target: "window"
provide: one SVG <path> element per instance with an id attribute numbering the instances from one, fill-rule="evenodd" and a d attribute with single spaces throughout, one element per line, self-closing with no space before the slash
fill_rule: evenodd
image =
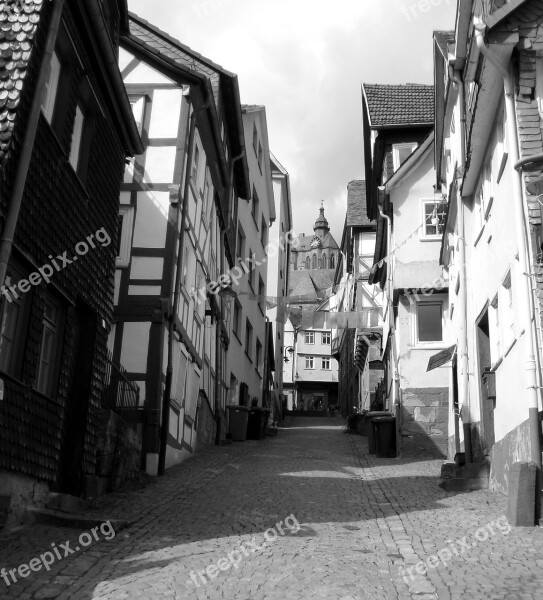
<path id="1" fill-rule="evenodd" d="M 253 192 L 252 197 L 253 195 L 252 210 L 252 215 L 254 220 L 257 225 L 257 229 L 258 228 L 259 206 L 259 199 L 255 188 L 253 186 Z"/>
<path id="2" fill-rule="evenodd" d="M 446 214 L 446 203 L 442 201 L 430 200 L 425 200 L 422 202 L 423 212 L 423 218 L 422 239 L 440 239 L 444 229 Z"/>
<path id="3" fill-rule="evenodd" d="M 417 315 L 417 342 L 421 343 L 436 342 L 443 342 L 442 317 L 443 307 L 440 301 L 434 302 L 418 302 L 416 306 Z"/>
<path id="4" fill-rule="evenodd" d="M 268 230 L 265 218 L 262 215 L 261 228 L 261 242 L 263 247 L 265 248 L 267 244 L 268 238 Z"/>
<path id="5" fill-rule="evenodd" d="M 259 339 L 257 337 L 256 346 L 256 368 L 260 373 L 262 367 L 261 363 L 262 357 L 262 345 Z"/>
<path id="6" fill-rule="evenodd" d="M 242 228 L 240 224 L 238 224 L 237 241 L 237 254 L 238 258 L 242 259 L 244 258 L 245 250 L 245 235 Z"/>
<path id="7" fill-rule="evenodd" d="M 314 357 L 312 356 L 306 356 L 305 359 L 305 368 L 308 369 L 314 369 Z"/>
<path id="8" fill-rule="evenodd" d="M 308 271 L 311 267 L 310 257 L 308 256 L 305 261 L 305 267 Z"/>
<path id="9" fill-rule="evenodd" d="M 248 318 L 246 321 L 245 344 L 245 351 L 250 360 L 251 359 L 253 328 Z"/>
<path id="10" fill-rule="evenodd" d="M 513 302 L 513 294 L 511 278 L 511 273 L 509 270 L 500 288 L 499 315 L 499 319 L 501 323 L 502 333 L 503 350 L 506 351 L 514 340 L 515 336 L 515 316 Z"/>
<path id="11" fill-rule="evenodd" d="M 326 345 L 330 345 L 331 343 L 331 333 L 329 332 L 323 332 L 322 335 L 322 344 Z"/>
<path id="12" fill-rule="evenodd" d="M 262 312 L 265 312 L 266 308 L 266 294 L 265 285 L 261 277 L 259 276 L 258 298 L 258 302 Z"/>
<path id="13" fill-rule="evenodd" d="M 143 127 L 145 112 L 145 96 L 129 96 L 130 103 L 132 108 L 133 115 L 140 135 L 143 133 Z"/>
<path id="14" fill-rule="evenodd" d="M 309 331 L 305 332 L 305 343 L 308 344 L 314 344 L 315 342 L 315 338 L 314 340 L 315 335 L 313 331 Z"/>
<path id="15" fill-rule="evenodd" d="M 134 206 L 121 206 L 119 210 L 118 235 L 118 253 L 116 259 L 116 267 L 128 267 L 130 263 L 134 213 Z"/>
<path id="16" fill-rule="evenodd" d="M 258 163 L 260 171 L 262 172 L 263 155 L 263 151 L 261 143 L 259 141 L 258 146 Z"/>
<path id="17" fill-rule="evenodd" d="M 237 298 L 234 300 L 233 319 L 233 332 L 239 339 L 241 335 L 241 329 L 242 309 L 241 305 Z"/>
<path id="18" fill-rule="evenodd" d="M 253 127 L 253 147 L 256 155 L 258 156 L 258 133 L 256 125 L 254 122 Z"/>
<path id="19" fill-rule="evenodd" d="M 197 146 L 195 142 L 194 149 L 194 154 L 191 175 L 195 188 L 197 184 L 200 154 L 198 146 Z"/>
<path id="20" fill-rule="evenodd" d="M 336 255 L 332 254 L 330 256 L 330 267 L 331 269 L 335 268 L 335 256 Z"/>
<path id="21" fill-rule="evenodd" d="M 312 269 L 317 269 L 317 258 L 316 254 L 313 254 L 312 259 Z"/>
<path id="22" fill-rule="evenodd" d="M 75 117 L 70 150 L 69 161 L 74 170 L 77 171 L 78 169 L 81 146 L 83 131 L 85 116 L 83 111 L 80 105 L 77 105 Z"/>
<path id="23" fill-rule="evenodd" d="M 321 366 L 322 370 L 330 370 L 331 368 L 331 363 L 330 358 L 326 357 L 321 359 Z"/>
<path id="24" fill-rule="evenodd" d="M 322 256 L 322 263 L 321 268 L 323 269 L 327 269 L 328 267 L 328 263 L 326 254 L 324 253 Z"/>
<path id="25" fill-rule="evenodd" d="M 25 277 L 17 272 L 15 275 L 8 274 L 5 280 L 5 287 L 6 292 L 2 294 L 2 299 L 0 307 L 0 370 L 13 376 L 17 376 L 17 370 L 19 366 L 21 354 L 25 340 L 25 333 L 23 330 L 25 324 L 24 319 L 25 308 L 27 295 L 19 292 L 18 288 L 10 292 L 8 289 Z"/>
<path id="26" fill-rule="evenodd" d="M 249 252 L 249 259 L 250 257 L 249 266 L 249 284 L 254 291 L 255 287 L 255 280 L 256 268 L 255 264 L 256 260 L 256 256 L 254 252 L 251 249 Z"/>
<path id="27" fill-rule="evenodd" d="M 404 143 L 400 144 L 393 144 L 393 159 L 394 171 L 397 171 L 399 168 L 405 161 L 414 152 L 417 147 L 417 143 Z"/>
<path id="28" fill-rule="evenodd" d="M 45 86 L 44 97 L 42 108 L 43 114 L 51 125 L 53 116 L 61 69 L 61 64 L 56 52 L 53 52 L 50 69 L 49 77 Z"/>
<path id="29" fill-rule="evenodd" d="M 57 348 L 60 336 L 59 317 L 60 310 L 57 304 L 53 302 L 50 298 L 46 298 L 42 322 L 42 330 L 40 355 L 36 380 L 36 389 L 40 392 L 46 395 L 51 395 L 55 377 Z"/>

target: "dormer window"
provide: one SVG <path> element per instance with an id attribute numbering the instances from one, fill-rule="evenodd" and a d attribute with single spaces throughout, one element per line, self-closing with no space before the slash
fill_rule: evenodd
<path id="1" fill-rule="evenodd" d="M 414 152 L 418 145 L 417 143 L 403 143 L 399 144 L 393 144 L 393 160 L 394 172 L 396 172 L 400 167 L 411 155 Z"/>

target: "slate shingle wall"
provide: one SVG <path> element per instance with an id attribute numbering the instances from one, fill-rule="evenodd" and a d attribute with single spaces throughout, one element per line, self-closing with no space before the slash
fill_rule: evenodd
<path id="1" fill-rule="evenodd" d="M 41 116 L 36 137 L 15 239 L 16 246 L 37 265 L 49 263 L 48 256 L 60 254 L 67 250 L 70 257 L 75 255 L 73 246 L 104 226 L 113 241 L 108 247 L 98 246 L 52 277 L 56 288 L 74 302 L 81 300 L 97 315 L 93 370 L 83 468 L 84 473 L 94 474 L 96 438 L 100 415 L 100 397 L 104 382 L 107 333 L 101 325 L 102 319 L 111 323 L 119 189 L 124 169 L 124 151 L 110 116 L 96 115 L 87 177 L 84 187 L 67 161 L 66 155 L 45 119 Z M 7 381 L 5 399 L 0 405 L 0 467 L 52 482 L 57 479 L 65 408 L 70 398 L 78 374 L 75 370 L 75 309 L 68 309 L 66 317 L 57 397 L 51 399 L 34 392 L 29 386 L 35 378 L 40 348 L 44 296 L 47 291 L 53 291 L 53 283 L 46 289 L 43 284 L 31 290 L 31 312 L 26 339 L 21 383 Z M 0 186 L 0 196 L 5 200 L 0 206 L 0 218 L 4 218 L 6 208 L 5 199 L 9 194 L 18 160 L 25 123 L 39 67 L 39 55 L 46 37 L 46 24 L 52 4 L 48 3 L 35 40 L 36 46 L 27 74 L 10 150 Z M 102 104 L 107 109 L 108 103 L 101 96 L 99 79 L 94 71 L 96 62 L 88 53 L 67 2 L 64 15 L 69 30 L 80 56 Z M 83 74 L 77 66 L 67 98 L 67 125 L 59 134 L 60 141 L 69 144 L 79 85 Z"/>

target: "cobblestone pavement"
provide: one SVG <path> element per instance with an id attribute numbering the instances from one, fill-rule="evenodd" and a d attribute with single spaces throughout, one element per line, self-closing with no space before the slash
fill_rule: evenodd
<path id="1" fill-rule="evenodd" d="M 208 448 L 142 490 L 107 496 L 98 508 L 109 517 L 134 518 L 135 524 L 106 541 L 102 535 L 87 548 L 56 561 L 48 571 L 33 572 L 8 587 L 0 577 L 0 599 L 154 600 L 167 599 L 287 600 L 320 598 L 329 600 L 394 599 L 543 599 L 543 529 L 537 528 L 509 530 L 504 520 L 506 498 L 487 491 L 458 494 L 446 493 L 436 485 L 441 461 L 420 459 L 378 459 L 367 453 L 367 438 L 344 434 L 340 418 L 291 418 L 276 438 Z M 74 549 L 81 531 L 42 525 L 0 535 L 0 567 L 12 569 L 70 539 Z"/>

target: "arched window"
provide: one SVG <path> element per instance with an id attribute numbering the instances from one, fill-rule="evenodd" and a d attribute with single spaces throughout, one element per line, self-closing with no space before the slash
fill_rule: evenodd
<path id="1" fill-rule="evenodd" d="M 332 254 L 330 256 L 330 268 L 335 268 L 335 256 L 336 255 Z"/>
<path id="2" fill-rule="evenodd" d="M 316 254 L 313 254 L 312 261 L 312 267 L 313 269 L 317 269 L 317 258 Z"/>
<path id="3" fill-rule="evenodd" d="M 327 269 L 328 267 L 327 258 L 325 253 L 323 253 L 322 258 L 322 269 Z"/>
<path id="4" fill-rule="evenodd" d="M 305 262 L 305 267 L 308 271 L 310 268 L 310 258 L 308 255 Z"/>

